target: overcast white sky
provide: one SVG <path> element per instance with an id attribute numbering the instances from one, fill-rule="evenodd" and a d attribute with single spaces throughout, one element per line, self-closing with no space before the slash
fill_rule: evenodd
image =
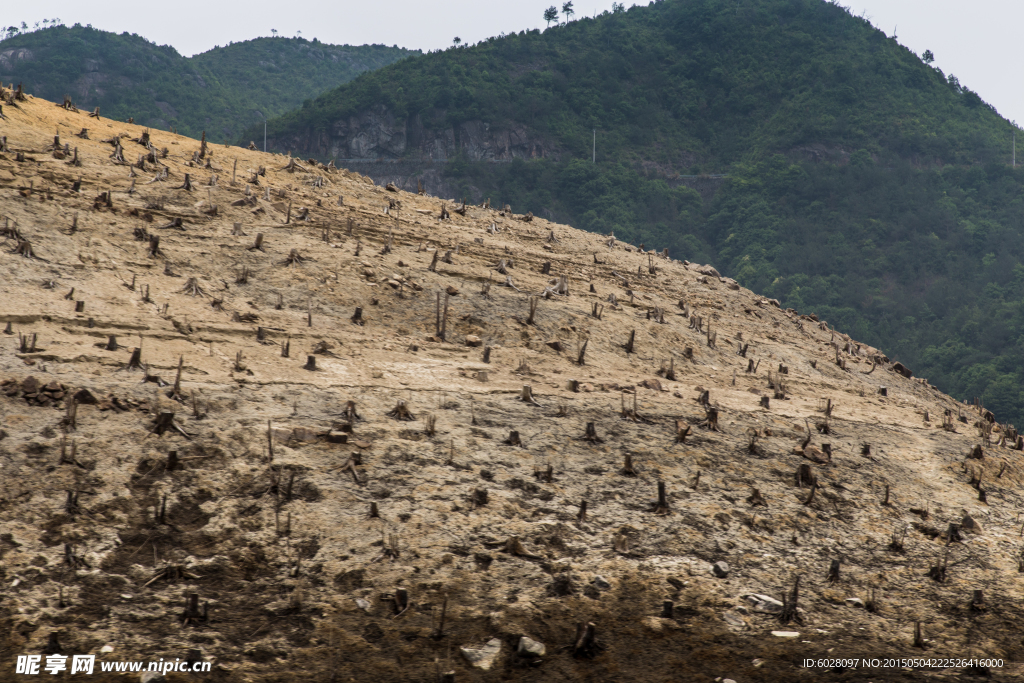
<path id="1" fill-rule="evenodd" d="M 112 31 L 137 33 L 157 43 L 172 45 L 186 56 L 228 43 L 270 34 L 272 27 L 287 36 L 300 35 L 336 44 L 381 43 L 425 50 L 449 46 L 456 35 L 471 44 L 493 35 L 544 26 L 542 10 L 563 0 L 522 0 L 501 3 L 460 0 L 425 2 L 421 0 L 390 0 L 386 2 L 305 0 L 282 5 L 261 0 L 244 3 L 215 0 L 176 0 L 168 4 L 141 3 L 136 0 L 34 0 L 30 4 L 8 1 L 0 9 L 0 26 L 26 22 L 30 25 L 44 18 L 60 18 L 67 26 L 77 22 Z M 1024 21 L 1024 1 L 1002 0 L 840 0 L 859 15 L 863 12 L 890 37 L 895 26 L 899 41 L 919 54 L 930 48 L 936 56 L 935 65 L 956 76 L 1009 119 L 1024 123 L 1024 91 L 1016 77 L 1024 63 L 1024 52 L 1016 42 L 1017 29 Z M 577 17 L 611 8 L 611 0 L 574 0 Z"/>

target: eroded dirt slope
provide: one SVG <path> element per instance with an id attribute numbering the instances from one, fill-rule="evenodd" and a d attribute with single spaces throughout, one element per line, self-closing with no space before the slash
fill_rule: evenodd
<path id="1" fill-rule="evenodd" d="M 388 190 L 350 172 L 155 131 L 147 131 L 29 98 L 2 106 L 0 164 L 0 327 L 0 452 L 0 667 L 10 673 L 16 655 L 42 652 L 55 632 L 63 653 L 95 653 L 108 660 L 201 656 L 219 681 L 434 681 L 451 670 L 456 681 L 878 680 L 967 675 L 962 670 L 807 671 L 797 663 L 811 657 L 997 657 L 1007 661 L 995 679 L 1016 678 L 1021 649 L 1021 456 L 1010 428 L 895 370 L 882 353 L 718 277 L 712 269 L 649 254 L 610 238 L 495 210 Z M 797 620 L 785 626 L 759 593 L 781 601 L 800 576 Z M 487 671 L 461 649 L 501 647 Z M 544 645 L 543 656 L 517 652 L 524 635 Z M 578 624 L 593 623 L 597 643 L 577 642 Z M 189 594 L 198 594 L 199 613 L 183 619 Z M 925 647 L 913 647 L 919 621 Z"/>

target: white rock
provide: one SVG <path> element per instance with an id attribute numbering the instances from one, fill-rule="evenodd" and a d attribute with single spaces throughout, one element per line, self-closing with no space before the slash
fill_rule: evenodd
<path id="1" fill-rule="evenodd" d="M 785 638 L 795 638 L 800 636 L 800 632 L 786 631 L 772 631 L 771 634 L 776 637 Z"/>
<path id="2" fill-rule="evenodd" d="M 845 603 L 849 606 L 857 608 L 864 608 L 865 606 L 862 600 L 855 597 L 845 599 Z"/>
<path id="3" fill-rule="evenodd" d="M 747 625 L 745 620 L 740 615 L 735 612 L 730 610 L 723 613 L 722 616 L 723 620 L 732 627 L 739 628 L 743 628 Z"/>
<path id="4" fill-rule="evenodd" d="M 112 645 L 106 644 L 100 649 L 100 653 L 110 653 L 114 651 L 114 647 Z"/>
<path id="5" fill-rule="evenodd" d="M 145 672 L 141 674 L 140 683 L 167 683 L 167 679 L 162 674 L 155 672 Z"/>
<path id="6" fill-rule="evenodd" d="M 487 642 L 483 647 L 479 648 L 464 647 L 460 648 L 463 655 L 474 667 L 484 670 L 489 670 L 494 664 L 501 652 L 501 640 L 495 638 Z"/>
<path id="7" fill-rule="evenodd" d="M 526 636 L 522 636 L 519 642 L 518 651 L 521 654 L 541 657 L 546 654 L 546 649 L 545 645 Z"/>
<path id="8" fill-rule="evenodd" d="M 751 604 L 754 611 L 766 613 L 780 613 L 783 608 L 783 603 L 769 596 L 758 594 L 749 594 L 742 597 Z"/>
<path id="9" fill-rule="evenodd" d="M 371 606 L 370 602 L 362 598 L 356 598 L 355 601 L 358 607 L 368 614 L 370 613 Z"/>

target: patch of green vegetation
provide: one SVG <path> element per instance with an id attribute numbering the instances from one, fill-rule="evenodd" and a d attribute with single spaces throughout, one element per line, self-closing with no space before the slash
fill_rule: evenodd
<path id="1" fill-rule="evenodd" d="M 339 46 L 296 38 L 260 38 L 213 49 L 186 59 L 170 46 L 158 46 L 135 34 L 116 34 L 87 27 L 57 26 L 0 40 L 0 80 L 24 84 L 27 91 L 42 98 L 59 101 L 68 94 L 80 108 L 101 107 L 101 115 L 120 120 L 134 118 L 134 122 L 197 137 L 205 130 L 213 142 L 234 142 L 246 127 L 289 111 L 316 94 L 351 80 L 361 73 L 393 63 L 417 52 L 383 45 Z"/>

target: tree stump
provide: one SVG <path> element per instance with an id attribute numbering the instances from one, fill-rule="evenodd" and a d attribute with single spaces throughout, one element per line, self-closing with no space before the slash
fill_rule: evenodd
<path id="1" fill-rule="evenodd" d="M 783 595 L 783 608 L 780 613 L 778 619 L 783 624 L 787 624 L 794 621 L 799 624 L 803 624 L 803 620 L 798 611 L 799 585 L 801 576 L 796 576 L 793 587 L 788 596 Z"/>
<path id="2" fill-rule="evenodd" d="M 415 420 L 415 416 L 412 414 L 404 400 L 399 400 L 394 408 L 387 413 L 388 416 L 401 421 L 410 421 Z"/>
<path id="3" fill-rule="evenodd" d="M 665 484 L 662 480 L 657 483 L 658 499 L 654 507 L 653 511 L 656 515 L 663 516 L 670 514 L 671 511 L 667 499 Z"/>
<path id="4" fill-rule="evenodd" d="M 185 609 L 180 617 L 183 626 L 195 626 L 208 622 L 208 602 L 204 603 L 202 610 L 199 609 L 199 597 L 198 593 L 191 593 L 186 600 Z"/>
<path id="5" fill-rule="evenodd" d="M 580 623 L 577 625 L 576 636 L 572 647 L 573 657 L 578 658 L 582 657 L 592 659 L 605 647 L 596 640 L 596 625 L 592 622 Z"/>
<path id="6" fill-rule="evenodd" d="M 143 368 L 141 362 L 141 348 L 138 347 L 133 349 L 130 359 L 125 369 L 128 370 L 142 370 Z"/>

